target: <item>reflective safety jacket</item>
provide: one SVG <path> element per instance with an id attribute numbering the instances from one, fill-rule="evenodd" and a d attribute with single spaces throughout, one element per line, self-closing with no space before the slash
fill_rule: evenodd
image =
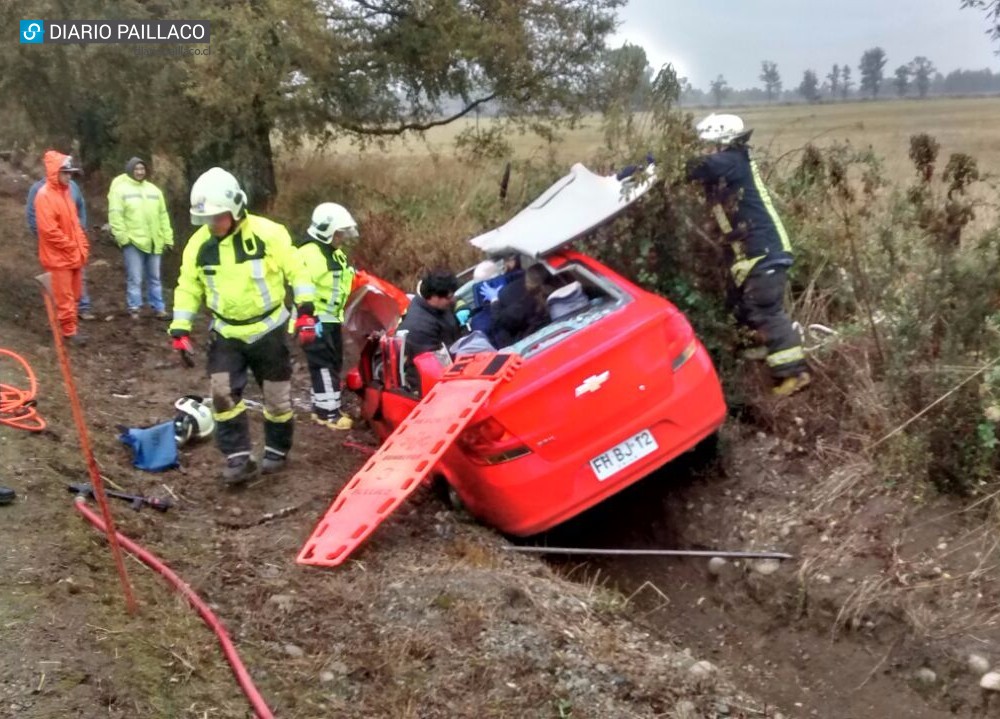
<path id="1" fill-rule="evenodd" d="M 207 225 L 200 227 L 189 240 L 184 250 L 180 274 L 174 296 L 173 320 L 169 330 L 191 331 L 193 319 L 203 301 L 213 316 L 211 328 L 224 337 L 252 343 L 288 320 L 289 312 L 284 303 L 286 284 L 292 286 L 295 304 L 314 301 L 314 289 L 307 272 L 294 250 L 288 231 L 283 225 L 262 217 L 249 214 L 237 223 L 232 233 L 221 239 L 212 236 Z"/>
<path id="2" fill-rule="evenodd" d="M 296 253 L 306 268 L 309 278 L 315 287 L 316 295 L 315 308 L 319 322 L 330 323 L 344 323 L 344 310 L 351 293 L 356 271 L 348 262 L 346 255 L 342 249 L 310 239 L 298 246 Z"/>
<path id="3" fill-rule="evenodd" d="M 60 169 L 68 156 L 50 149 L 44 156 L 46 181 L 34 198 L 34 207 L 38 238 L 39 261 L 43 268 L 50 271 L 55 270 L 80 269 L 86 264 L 89 254 L 89 243 L 79 220 L 77 209 L 69 187 L 60 183 L 58 177 Z"/>
<path id="4" fill-rule="evenodd" d="M 165 247 L 173 247 L 173 233 L 163 194 L 157 186 L 146 180 L 139 182 L 125 172 L 112 181 L 108 194 L 108 218 L 112 233 L 118 245 L 122 247 L 130 244 L 145 253 L 161 254 Z"/>
<path id="5" fill-rule="evenodd" d="M 749 274 L 779 266 L 788 267 L 794 263 L 789 238 L 760 175 L 759 169 L 747 146 L 730 146 L 718 152 L 693 159 L 687 165 L 688 178 L 702 183 L 716 220 L 731 248 L 731 271 L 736 284 L 740 286 Z"/>

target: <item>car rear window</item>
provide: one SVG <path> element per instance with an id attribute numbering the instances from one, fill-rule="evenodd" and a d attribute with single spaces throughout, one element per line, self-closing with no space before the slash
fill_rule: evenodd
<path id="1" fill-rule="evenodd" d="M 586 299 L 586 303 L 577 310 L 549 323 L 505 349 L 509 349 L 527 358 L 557 344 L 581 330 L 593 325 L 631 301 L 631 296 L 607 278 L 597 274 L 584 265 L 577 263 L 569 263 L 551 276 L 552 284 L 557 288 L 565 288 L 573 283 L 578 283 L 579 287 Z"/>

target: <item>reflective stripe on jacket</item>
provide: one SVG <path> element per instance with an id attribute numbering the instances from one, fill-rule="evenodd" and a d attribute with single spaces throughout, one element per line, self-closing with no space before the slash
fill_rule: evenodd
<path id="1" fill-rule="evenodd" d="M 45 270 L 78 269 L 85 265 L 89 254 L 89 243 L 79 221 L 76 206 L 68 186 L 60 183 L 58 177 L 60 169 L 68 156 L 50 149 L 45 154 L 46 183 L 35 196 L 34 206 L 38 235 L 39 260 Z"/>
<path id="2" fill-rule="evenodd" d="M 773 267 L 793 265 L 793 258 L 791 244 L 786 230 L 774 206 L 769 193 L 761 178 L 758 167 L 747 146 L 730 146 L 718 152 L 692 159 L 687 166 L 688 178 L 702 183 L 720 229 L 730 244 L 733 279 L 739 286 L 752 270 L 761 271 Z"/>
<path id="3" fill-rule="evenodd" d="M 290 315 L 284 303 L 286 284 L 292 286 L 295 304 L 314 301 L 314 288 L 305 267 L 295 253 L 288 231 L 283 225 L 262 217 L 249 214 L 236 225 L 231 234 L 221 239 L 213 237 L 207 225 L 201 227 L 192 236 L 185 247 L 180 274 L 174 296 L 173 320 L 169 330 L 191 331 L 193 320 L 203 301 L 213 316 L 211 328 L 224 337 L 251 343 L 285 322 Z"/>
<path id="4" fill-rule="evenodd" d="M 310 240 L 297 247 L 296 252 L 307 271 L 316 291 L 316 299 L 315 308 L 319 321 L 330 323 L 343 323 L 346 304 L 350 296 L 356 273 L 355 269 L 349 265 L 346 255 L 341 248 Z"/>
<path id="5" fill-rule="evenodd" d="M 112 233 L 118 245 L 122 247 L 130 244 L 145 253 L 161 254 L 165 247 L 173 247 L 173 233 L 163 194 L 157 186 L 146 180 L 139 182 L 124 172 L 112 181 L 108 194 L 108 218 Z"/>

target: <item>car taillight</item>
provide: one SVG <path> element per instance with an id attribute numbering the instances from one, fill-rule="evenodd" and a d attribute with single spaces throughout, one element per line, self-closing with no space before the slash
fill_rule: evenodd
<path id="1" fill-rule="evenodd" d="M 515 436 L 509 433 L 503 425 L 494 418 L 490 417 L 482 421 L 467 427 L 458 438 L 458 443 L 473 462 L 486 465 L 494 465 L 506 462 L 528 454 L 532 451 Z"/>
<path id="2" fill-rule="evenodd" d="M 672 359 L 672 368 L 675 373 L 689 360 L 693 357 L 697 350 L 697 340 L 691 340 L 683 349 L 681 352 Z"/>

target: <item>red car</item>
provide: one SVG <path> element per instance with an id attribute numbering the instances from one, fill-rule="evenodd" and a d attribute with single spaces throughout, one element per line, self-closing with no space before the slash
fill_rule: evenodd
<path id="1" fill-rule="evenodd" d="M 562 303 L 549 323 L 498 352 L 518 354 L 524 361 L 509 381 L 500 384 L 432 470 L 474 516 L 508 534 L 524 536 L 541 532 L 576 515 L 621 490 L 693 447 L 718 430 L 727 412 L 717 374 L 706 351 L 683 314 L 666 298 L 647 292 L 594 259 L 569 248 L 571 241 L 607 222 L 646 192 L 656 180 L 652 168 L 628 181 L 595 175 L 578 164 L 534 203 L 504 225 L 470 241 L 489 255 L 519 253 L 524 268 L 540 262 L 560 298 L 576 298 L 576 302 Z M 363 413 L 384 441 L 438 380 L 452 359 L 444 351 L 406 358 L 403 338 L 389 335 L 363 343 L 359 361 Z M 457 306 L 475 304 L 475 282 L 460 287 Z M 391 316 L 391 303 L 383 303 L 368 316 Z M 355 318 L 345 325 L 368 334 L 371 328 Z M 354 311 L 364 308 L 369 301 L 362 297 L 351 303 Z"/>

